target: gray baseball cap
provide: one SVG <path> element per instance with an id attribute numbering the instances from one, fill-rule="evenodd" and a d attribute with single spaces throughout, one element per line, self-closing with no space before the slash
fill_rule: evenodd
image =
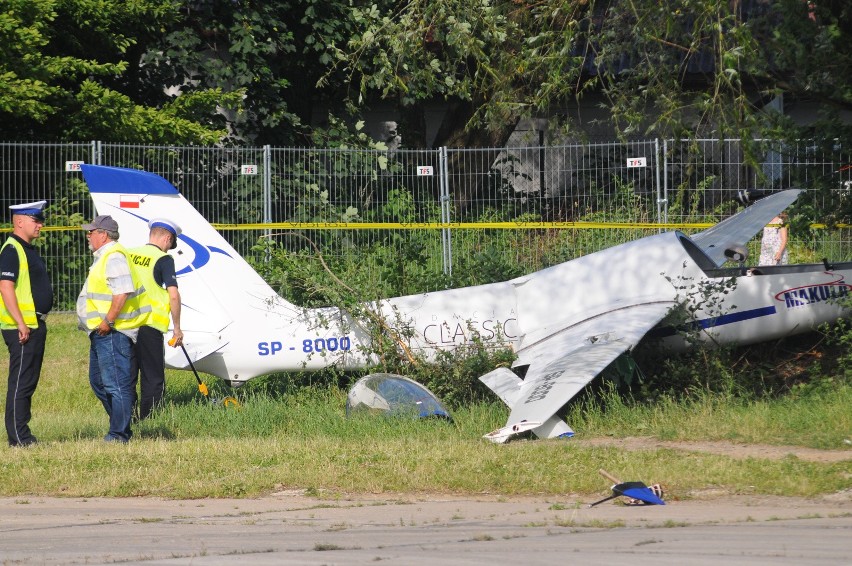
<path id="1" fill-rule="evenodd" d="M 97 230 L 102 230 L 116 232 L 119 230 L 118 223 L 109 215 L 97 215 L 91 223 L 82 225 L 81 228 L 86 231 Z"/>

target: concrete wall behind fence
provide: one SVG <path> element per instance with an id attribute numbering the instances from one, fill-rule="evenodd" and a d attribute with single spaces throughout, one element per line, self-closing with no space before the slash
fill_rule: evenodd
<path id="1" fill-rule="evenodd" d="M 215 226 L 245 256 L 261 262 L 269 256 L 255 247 L 262 237 L 293 253 L 311 253 L 304 238 L 292 238 L 293 233 L 310 238 L 326 258 L 355 254 L 373 245 L 405 246 L 414 236 L 425 249 L 417 256 L 424 290 L 477 279 L 460 277 L 459 270 L 474 269 L 495 249 L 506 255 L 487 278 L 507 278 L 662 229 L 679 228 L 689 232 L 734 213 L 739 205 L 731 198 L 741 190 L 802 187 L 812 195 L 806 224 L 832 223 L 829 228 L 794 231 L 793 261 L 814 261 L 823 256 L 835 261 L 850 260 L 849 229 L 835 215 L 852 187 L 852 157 L 834 151 L 831 158 L 806 144 L 793 148 L 771 141 L 754 142 L 761 157 L 752 166 L 746 161 L 741 140 L 656 140 L 532 147 L 379 151 L 261 147 L 227 148 L 177 147 L 101 143 L 0 143 L 1 205 L 8 215 L 8 205 L 45 198 L 50 204 L 48 223 L 40 244 L 55 283 L 60 309 L 70 310 L 87 272 L 91 257 L 79 225 L 95 214 L 78 166 L 83 163 L 139 168 L 165 176 Z M 354 225 L 371 222 L 372 230 L 354 230 Z"/>

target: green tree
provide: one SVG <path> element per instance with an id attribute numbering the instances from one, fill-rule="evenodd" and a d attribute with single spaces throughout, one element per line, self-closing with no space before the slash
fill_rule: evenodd
<path id="1" fill-rule="evenodd" d="M 340 100 L 341 77 L 326 72 L 332 59 L 328 45 L 347 40 L 353 29 L 349 3 L 340 1 L 292 0 L 261 2 L 234 0 L 227 2 L 204 0 L 182 5 L 178 19 L 170 23 L 158 44 L 146 53 L 142 68 L 152 100 L 160 96 L 159 84 L 184 93 L 207 89 L 238 90 L 244 93 L 243 109 L 225 109 L 233 137 L 240 142 L 255 144 L 311 144 L 310 130 L 303 125 L 310 124 L 317 105 L 322 105 L 322 116 L 329 107 L 340 114 L 343 106 Z"/>
<path id="2" fill-rule="evenodd" d="M 73 140 L 96 138 L 109 141 L 129 141 L 147 143 L 216 143 L 226 135 L 225 120 L 215 112 L 220 105 L 239 105 L 240 92 L 208 90 L 190 97 L 159 101 L 155 104 L 147 104 L 135 98 L 135 79 L 141 55 L 168 24 L 178 17 L 174 0 L 141 0 L 130 2 L 111 0 L 0 0 L 0 122 L 6 139 Z"/>
<path id="3" fill-rule="evenodd" d="M 519 115 L 517 106 L 522 100 L 510 85 L 514 70 L 507 76 L 504 67 L 511 53 L 519 53 L 523 48 L 522 27 L 509 16 L 513 4 L 486 1 L 473 3 L 463 0 L 450 0 L 446 2 L 429 2 L 415 0 L 402 6 L 388 5 L 384 10 L 374 4 L 352 7 L 351 17 L 358 30 L 336 46 L 334 72 L 343 74 L 354 88 L 348 96 L 357 106 L 366 105 L 378 98 L 394 100 L 406 114 L 405 123 L 417 122 L 425 101 L 439 99 L 449 103 L 448 123 L 464 127 L 443 128 L 436 143 L 463 146 L 492 145 L 502 140 L 511 130 Z M 407 143 L 411 144 L 412 138 L 406 134 Z"/>
<path id="4" fill-rule="evenodd" d="M 438 98 L 465 105 L 469 111 L 463 124 L 469 132 L 481 129 L 498 134 L 519 119 L 558 111 L 593 91 L 603 94 L 618 135 L 712 133 L 742 137 L 757 136 L 779 126 L 778 117 L 765 111 L 765 102 L 783 92 L 793 96 L 818 96 L 830 106 L 850 110 L 850 81 L 846 72 L 850 62 L 850 6 L 841 0 L 818 1 L 813 8 L 799 0 L 762 1 L 696 0 L 546 0 L 535 3 L 512 0 L 487 0 L 473 4 L 460 0 L 436 3 L 417 0 L 383 12 L 374 6 L 353 9 L 353 18 L 362 30 L 337 47 L 337 67 L 348 73 L 362 100 L 376 95 L 398 100 L 401 106 L 416 105 L 419 100 Z"/>

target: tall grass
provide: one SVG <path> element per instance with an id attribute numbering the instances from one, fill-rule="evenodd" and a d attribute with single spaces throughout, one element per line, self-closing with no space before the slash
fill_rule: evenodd
<path id="1" fill-rule="evenodd" d="M 712 486 L 738 492 L 812 496 L 848 488 L 852 462 L 814 463 L 791 458 L 775 461 L 755 458 L 743 460 L 660 448 L 628 452 L 616 446 L 601 448 L 582 444 L 584 436 L 639 436 L 689 440 L 721 439 L 838 448 L 850 434 L 852 389 L 842 384 L 828 394 L 749 402 L 713 397 L 682 402 L 665 399 L 656 405 L 633 405 L 612 393 L 569 410 L 568 421 L 578 432 L 576 439 L 564 441 L 521 441 L 495 446 L 480 436 L 506 422 L 506 408 L 495 402 L 454 408 L 453 422 L 345 416 L 346 389 L 334 385 L 288 388 L 274 378 L 259 378 L 233 392 L 210 376 L 211 400 L 201 396 L 191 372 L 167 371 L 167 404 L 152 417 L 134 426 L 135 436 L 127 446 L 102 442 L 108 418 L 88 387 L 88 342 L 69 316 L 51 318 L 46 363 L 34 401 L 32 427 L 41 443 L 28 449 L 2 448 L 0 495 L 129 496 L 155 496 L 171 498 L 252 497 L 283 489 L 303 489 L 330 497 L 344 497 L 349 493 L 422 494 L 542 494 L 550 497 L 605 493 L 609 486 L 596 473 L 601 466 L 626 479 L 665 482 L 670 498 L 688 498 L 691 491 Z M 242 402 L 238 409 L 216 401 L 233 394 Z M 0 362 L 4 368 L 9 363 L 4 349 Z"/>
<path id="2" fill-rule="evenodd" d="M 704 393 L 687 400 L 678 401 L 668 396 L 662 396 L 654 403 L 628 403 L 615 391 L 607 391 L 601 400 L 595 399 L 573 406 L 566 418 L 569 423 L 583 422 L 583 432 L 592 436 L 648 436 L 664 440 L 689 441 L 728 441 L 740 443 L 796 446 L 821 449 L 848 449 L 852 434 L 852 387 L 838 386 L 828 394 L 814 394 L 803 397 L 789 396 L 772 399 L 748 399 Z"/>

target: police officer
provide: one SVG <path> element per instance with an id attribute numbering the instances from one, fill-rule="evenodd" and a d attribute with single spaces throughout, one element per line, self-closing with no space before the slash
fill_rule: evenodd
<path id="1" fill-rule="evenodd" d="M 90 346 L 89 379 L 93 391 L 104 407 L 109 417 L 109 429 L 104 441 L 125 443 L 132 437 L 131 424 L 135 392 L 131 369 L 134 343 L 140 326 L 147 320 L 149 309 L 139 297 L 145 292 L 128 261 L 126 249 L 119 243 L 118 223 L 109 215 L 98 215 L 91 223 L 81 226 L 86 230 L 89 246 L 94 253 L 94 261 L 77 301 L 78 326 L 89 334 Z"/>
<path id="2" fill-rule="evenodd" d="M 180 325 L 181 299 L 176 278 L 174 258 L 166 252 L 177 247 L 177 238 L 181 233 L 180 227 L 169 219 L 154 219 L 149 222 L 149 242 L 144 246 L 128 250 L 128 258 L 146 290 L 143 298 L 151 307 L 149 318 L 145 325 L 139 328 L 135 349 L 135 359 L 140 379 L 140 397 L 138 419 L 148 418 L 154 408 L 161 403 L 165 392 L 164 335 L 168 331 L 170 313 L 173 324 L 173 338 L 169 342 L 174 348 L 182 345 L 183 337 Z M 132 372 L 135 378 L 137 372 L 135 366 Z"/>
<path id="3" fill-rule="evenodd" d="M 28 425 L 31 418 L 31 401 L 39 380 L 44 354 L 47 330 L 45 320 L 53 305 L 54 298 L 52 287 L 45 264 L 32 242 L 39 236 L 44 223 L 43 210 L 47 201 L 39 201 L 11 206 L 13 231 L 0 250 L 0 328 L 9 352 L 10 364 L 5 409 L 5 425 L 10 446 L 28 446 L 37 442 Z"/>

